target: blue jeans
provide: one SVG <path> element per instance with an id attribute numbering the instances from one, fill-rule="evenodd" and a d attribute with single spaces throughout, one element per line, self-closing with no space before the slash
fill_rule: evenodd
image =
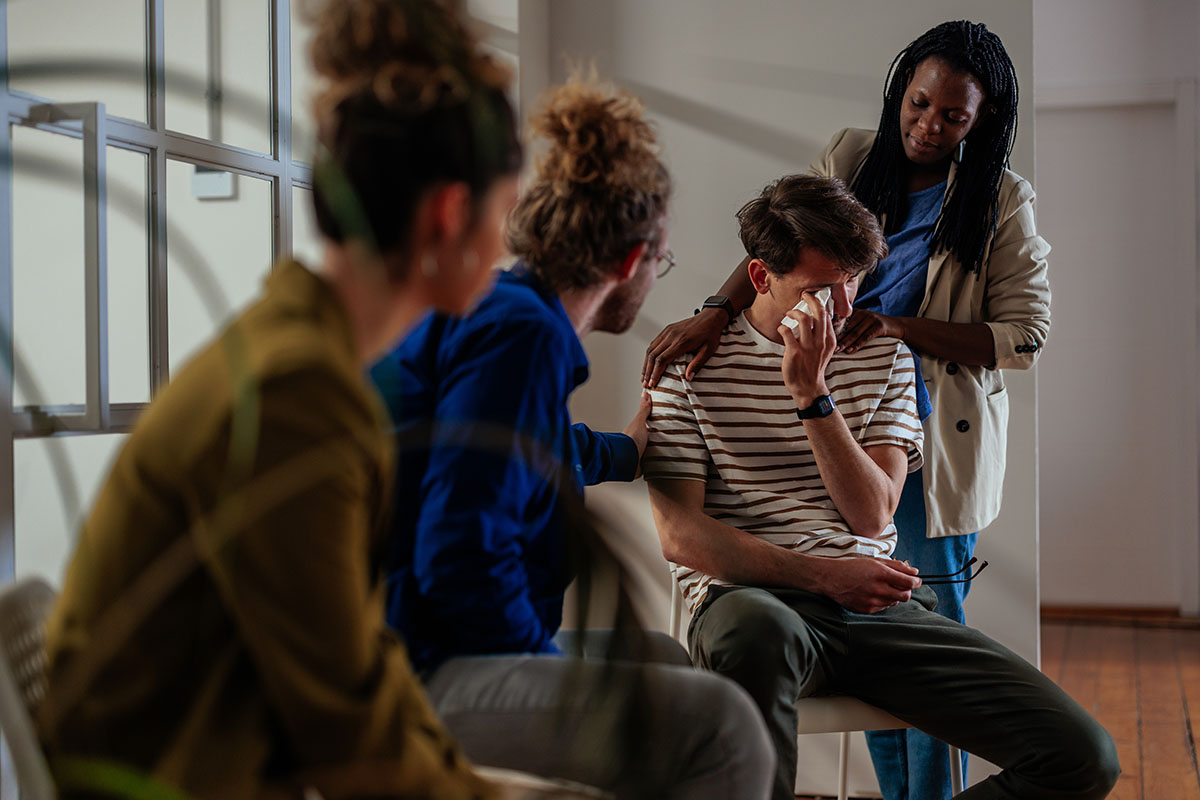
<path id="1" fill-rule="evenodd" d="M 949 763 L 949 749 L 946 744 L 916 729 L 867 732 L 866 738 L 884 800 L 944 800 L 952 796 Z M 922 473 L 918 471 L 907 477 L 894 519 L 898 532 L 898 544 L 893 558 L 908 561 L 923 573 L 942 574 L 955 572 L 972 557 L 978 533 L 930 539 L 925 536 L 927 528 Z M 960 624 L 964 623 L 963 604 L 971 583 L 931 585 L 938 598 L 935 612 Z M 961 752 L 964 781 L 966 777 L 967 754 Z"/>

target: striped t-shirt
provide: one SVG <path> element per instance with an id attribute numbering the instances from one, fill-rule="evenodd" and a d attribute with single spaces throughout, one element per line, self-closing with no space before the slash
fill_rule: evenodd
<path id="1" fill-rule="evenodd" d="M 781 371 L 784 347 L 765 338 L 740 315 L 724 330 L 719 347 L 690 382 L 683 377 L 687 358 L 670 365 L 652 394 L 654 403 L 643 467 L 646 480 L 681 479 L 706 481 L 705 512 L 715 519 L 779 545 L 812 555 L 839 557 L 858 555 L 888 557 L 894 550 L 897 532 L 891 522 L 878 539 L 855 536 L 836 508 L 822 480 L 802 422 L 796 417 L 796 405 L 784 384 Z M 891 444 L 906 448 L 910 473 L 922 466 L 922 428 L 916 410 L 913 357 L 903 342 L 893 338 L 876 338 L 852 354 L 835 353 L 826 370 L 826 382 L 842 416 L 860 446 Z M 674 563 L 672 569 L 690 609 L 695 612 L 711 584 L 725 582 Z"/>

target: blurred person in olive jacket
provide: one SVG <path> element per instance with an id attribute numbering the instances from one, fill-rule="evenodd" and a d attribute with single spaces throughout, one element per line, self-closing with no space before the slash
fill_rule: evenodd
<path id="1" fill-rule="evenodd" d="M 426 1 L 340 0 L 321 9 L 311 55 L 326 84 L 317 104 L 322 147 L 314 166 L 314 200 L 326 251 L 315 273 L 294 261 L 276 265 L 260 300 L 239 316 L 162 391 L 136 426 L 113 468 L 82 531 L 48 630 L 49 688 L 38 714 L 39 730 L 64 794 L 94 793 L 101 762 L 135 771 L 198 798 L 298 797 L 307 785 L 329 798 L 360 796 L 467 798 L 491 795 L 432 711 L 401 644 L 384 624 L 380 564 L 393 458 L 383 413 L 362 371 L 430 308 L 461 314 L 491 285 L 491 264 L 501 254 L 501 221 L 515 202 L 521 151 L 506 94 L 507 75 L 480 52 L 451 11 Z"/>

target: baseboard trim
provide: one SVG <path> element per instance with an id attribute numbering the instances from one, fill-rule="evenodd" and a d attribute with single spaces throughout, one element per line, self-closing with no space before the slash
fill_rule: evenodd
<path id="1" fill-rule="evenodd" d="M 1040 610 L 1041 622 L 1160 628 L 1172 628 L 1200 630 L 1200 618 L 1181 616 L 1179 608 L 1165 607 L 1130 607 L 1043 605 Z"/>

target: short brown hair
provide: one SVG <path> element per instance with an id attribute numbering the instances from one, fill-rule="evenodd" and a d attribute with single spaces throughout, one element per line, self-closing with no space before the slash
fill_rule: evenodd
<path id="1" fill-rule="evenodd" d="M 762 261 L 770 272 L 780 275 L 789 274 L 797 263 L 802 249 L 811 248 L 826 256 L 848 273 L 858 274 L 871 270 L 887 253 L 888 249 L 877 219 L 848 190 L 841 180 L 804 174 L 786 176 L 765 187 L 760 196 L 744 205 L 737 213 L 741 240 L 748 254 Z"/>
<path id="2" fill-rule="evenodd" d="M 644 116 L 642 103 L 633 94 L 595 81 L 575 79 L 552 91 L 541 109 L 529 120 L 534 133 L 549 139 L 549 151 L 538 161 L 537 174 L 508 219 L 507 247 L 526 262 L 531 270 L 552 289 L 585 288 L 601 283 L 639 242 L 658 244 L 660 221 L 666 213 L 672 179 L 659 157 L 656 133 Z"/>

